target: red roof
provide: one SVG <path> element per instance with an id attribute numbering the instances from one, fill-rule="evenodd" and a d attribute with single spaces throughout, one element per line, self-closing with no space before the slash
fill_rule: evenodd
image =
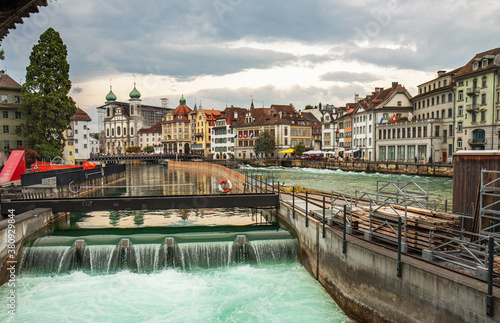
<path id="1" fill-rule="evenodd" d="M 490 69 L 497 69 L 500 67 L 494 63 L 494 57 L 500 54 L 500 48 L 494 49 L 477 54 L 464 66 L 463 66 L 455 76 L 456 78 L 483 71 Z M 482 61 L 484 58 L 488 58 L 488 64 L 486 67 L 482 67 Z M 472 69 L 474 61 L 478 61 L 479 65 L 477 69 L 473 71 Z"/>
<path id="2" fill-rule="evenodd" d="M 0 71 L 0 88 L 13 89 L 19 90 L 21 89 L 21 85 L 15 81 L 9 76 L 6 74 L 4 74 L 4 71 Z"/>
<path id="3" fill-rule="evenodd" d="M 88 122 L 92 121 L 92 120 L 86 112 L 79 108 L 78 107 L 75 113 L 71 118 L 71 120 L 76 121 L 88 121 Z"/>
<path id="4" fill-rule="evenodd" d="M 162 131 L 162 125 L 161 127 L 162 122 L 160 121 L 159 121 L 149 128 L 143 128 L 138 131 L 138 132 L 143 133 L 161 133 Z"/>

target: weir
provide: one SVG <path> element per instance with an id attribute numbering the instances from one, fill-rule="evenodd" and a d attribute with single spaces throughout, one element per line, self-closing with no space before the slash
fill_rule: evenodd
<path id="1" fill-rule="evenodd" d="M 121 238 L 117 244 L 95 244 L 87 245 L 84 239 L 74 239 L 74 243 L 70 247 L 67 240 L 63 245 L 57 245 L 62 239 L 47 237 L 37 239 L 29 246 L 25 246 L 22 250 L 20 273 L 28 275 L 42 275 L 65 274 L 75 271 L 82 271 L 92 275 L 109 274 L 125 270 L 138 273 L 153 273 L 169 268 L 176 268 L 186 271 L 208 268 L 228 267 L 232 265 L 247 264 L 280 263 L 298 260 L 297 253 L 297 241 L 286 231 L 266 232 L 267 240 L 249 240 L 245 234 L 238 234 L 233 240 L 225 241 L 218 241 L 221 237 L 215 234 L 214 241 L 194 242 L 188 242 L 182 239 L 177 242 L 175 237 L 165 237 L 163 244 L 151 243 L 133 244 L 129 238 Z M 103 241 L 110 241 L 104 237 Z M 256 237 L 250 234 L 250 238 Z"/>

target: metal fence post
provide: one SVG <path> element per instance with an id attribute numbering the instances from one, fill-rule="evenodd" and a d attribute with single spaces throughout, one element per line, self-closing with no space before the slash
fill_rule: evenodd
<path id="1" fill-rule="evenodd" d="M 493 291 L 493 274 L 494 252 L 494 237 L 490 236 L 488 242 L 488 283 L 487 306 L 487 314 L 489 317 L 493 317 L 494 300 Z"/>
<path id="2" fill-rule="evenodd" d="M 347 208 L 345 204 L 343 207 L 343 242 L 342 253 L 345 254 L 346 254 L 346 248 L 347 244 L 346 237 L 346 225 L 347 219 L 346 221 L 347 215 Z"/>
<path id="3" fill-rule="evenodd" d="M 397 261 L 397 277 L 401 278 L 402 276 L 401 269 L 401 236 L 402 224 L 401 217 L 398 217 L 398 242 Z"/>
<path id="4" fill-rule="evenodd" d="M 293 219 L 295 219 L 295 187 L 293 187 L 292 194 L 292 204 L 293 208 L 292 213 Z"/>
<path id="5" fill-rule="evenodd" d="M 323 233 L 323 238 L 327 237 L 326 236 L 326 216 L 325 211 L 326 213 L 325 205 L 325 201 L 326 197 L 324 195 L 323 197 L 323 230 L 322 235 Z"/>
<path id="6" fill-rule="evenodd" d="M 305 210 L 306 222 L 306 227 L 308 227 L 308 221 L 309 223 L 308 214 L 308 191 L 306 191 L 305 209 L 306 211 Z"/>

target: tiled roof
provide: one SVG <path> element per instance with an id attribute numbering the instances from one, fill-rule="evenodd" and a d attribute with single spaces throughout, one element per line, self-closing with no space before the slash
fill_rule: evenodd
<path id="1" fill-rule="evenodd" d="M 475 55 L 465 66 L 463 66 L 455 76 L 456 78 L 465 76 L 471 74 L 476 73 L 490 69 L 497 69 L 500 67 L 496 64 L 494 64 L 494 59 L 489 57 L 489 64 L 483 69 L 481 60 L 488 55 L 495 56 L 500 54 L 500 48 L 495 48 L 497 49 L 492 49 Z M 477 59 L 480 67 L 473 71 L 472 68 L 473 64 Z"/>
<path id="2" fill-rule="evenodd" d="M 149 128 L 143 128 L 138 131 L 138 132 L 143 133 L 161 133 L 162 131 L 162 125 L 161 127 L 162 121 L 158 122 Z"/>
<path id="3" fill-rule="evenodd" d="M 4 71 L 0 71 L 0 88 L 13 89 L 19 90 L 21 89 L 21 85 L 11 78 L 9 75 L 5 74 L 4 75 Z"/>
<path id="4" fill-rule="evenodd" d="M 172 114 L 176 116 L 179 115 L 185 115 L 189 114 L 192 110 L 188 106 L 184 105 L 181 105 L 172 111 Z"/>
<path id="5" fill-rule="evenodd" d="M 76 121 L 92 121 L 92 120 L 86 112 L 79 108 L 78 107 L 75 113 L 71 118 L 71 120 Z"/>

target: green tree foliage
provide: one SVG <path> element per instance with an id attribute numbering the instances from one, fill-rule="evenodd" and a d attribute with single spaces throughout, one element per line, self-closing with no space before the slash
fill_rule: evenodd
<path id="1" fill-rule="evenodd" d="M 143 150 L 145 151 L 143 152 L 150 153 L 154 152 L 154 147 L 150 145 L 146 146 L 145 146 Z"/>
<path id="2" fill-rule="evenodd" d="M 306 105 L 305 108 L 305 110 L 313 109 L 313 106 L 311 105 Z"/>
<path id="3" fill-rule="evenodd" d="M 67 49 L 58 32 L 49 27 L 40 37 L 38 44 L 34 45 L 30 57 L 30 64 L 27 68 L 26 81 L 22 86 L 20 111 L 26 116 L 26 120 L 18 128 L 17 132 L 24 137 L 28 147 L 37 151 L 44 158 L 49 159 L 61 154 L 65 143 L 64 132 L 67 128 L 71 117 L 76 111 L 76 105 L 72 98 L 67 95 L 72 87 L 69 78 L 69 65 L 66 59 L 67 55 Z"/>
<path id="4" fill-rule="evenodd" d="M 303 142 L 301 141 L 296 145 L 294 146 L 295 154 L 299 156 L 301 156 L 306 150 L 306 148 Z"/>
<path id="5" fill-rule="evenodd" d="M 258 155 L 262 153 L 267 157 L 275 151 L 276 147 L 276 145 L 274 137 L 269 131 L 265 131 L 261 133 L 260 133 L 256 140 L 254 150 L 256 155 Z"/>
<path id="6" fill-rule="evenodd" d="M 0 60 L 4 60 L 5 58 L 4 54 L 4 50 L 2 49 L 0 49 Z"/>
<path id="7" fill-rule="evenodd" d="M 141 148 L 138 146 L 130 146 L 124 151 L 127 153 L 137 153 L 141 152 Z"/>

